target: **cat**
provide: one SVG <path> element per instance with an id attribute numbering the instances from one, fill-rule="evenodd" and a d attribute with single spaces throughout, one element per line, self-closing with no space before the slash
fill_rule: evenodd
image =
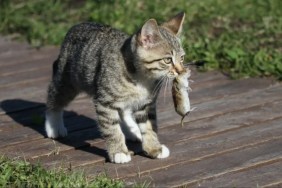
<path id="1" fill-rule="evenodd" d="M 73 26 L 68 32 L 61 47 L 60 53 L 53 65 L 53 76 L 48 88 L 46 106 L 45 129 L 48 137 L 53 139 L 67 136 L 67 130 L 64 125 L 63 118 L 63 109 L 81 92 L 85 92 L 92 98 L 95 105 L 99 127 L 106 144 L 109 160 L 114 163 L 126 163 L 130 161 L 132 152 L 128 150 L 126 143 L 126 139 L 141 142 L 142 148 L 144 152 L 148 157 L 155 158 L 164 158 L 168 157 L 170 153 L 168 148 L 164 145 L 160 144 L 157 134 L 157 126 L 156 99 L 160 89 L 160 85 L 167 79 L 174 79 L 184 68 L 183 64 L 185 52 L 181 45 L 180 36 L 185 16 L 183 12 L 173 17 L 168 21 L 160 25 L 158 25 L 155 19 L 149 19 L 136 33 L 131 36 L 111 27 L 95 23 L 83 23 Z"/>

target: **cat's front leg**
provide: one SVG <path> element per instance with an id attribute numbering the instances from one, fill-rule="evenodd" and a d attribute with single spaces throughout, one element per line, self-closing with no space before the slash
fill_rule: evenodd
<path id="1" fill-rule="evenodd" d="M 136 120 L 138 123 L 142 136 L 142 148 L 146 155 L 152 158 L 164 158 L 168 157 L 170 153 L 168 148 L 164 145 L 160 144 L 160 143 L 157 136 L 157 120 L 155 104 L 153 104 L 149 107 L 149 111 L 143 111 L 143 115 L 142 116 L 142 111 L 139 111 L 137 116 L 136 114 Z"/>
<path id="2" fill-rule="evenodd" d="M 142 143 L 142 148 L 146 155 L 152 158 L 164 158 L 168 157 L 170 153 L 168 148 L 164 145 L 160 144 L 156 133 L 153 129 L 152 126 L 152 122 L 151 124 L 150 120 L 145 121 L 147 122 L 141 123 L 139 124 L 143 140 Z"/>
<path id="3" fill-rule="evenodd" d="M 122 115 L 124 124 L 124 126 L 122 126 L 123 133 L 124 133 L 127 140 L 134 141 L 142 141 L 142 137 L 139 126 L 138 125 L 135 120 L 134 116 L 131 110 L 124 110 Z"/>
<path id="4" fill-rule="evenodd" d="M 130 152 L 129 152 L 125 142 L 125 137 L 121 129 L 121 127 L 120 122 L 121 122 L 119 114 L 117 110 L 113 109 L 112 108 L 102 104 L 97 104 L 96 109 L 97 114 L 99 123 L 99 127 L 102 134 L 106 142 L 107 150 L 110 161 L 114 163 L 126 163 L 130 161 L 131 161 L 131 157 Z"/>

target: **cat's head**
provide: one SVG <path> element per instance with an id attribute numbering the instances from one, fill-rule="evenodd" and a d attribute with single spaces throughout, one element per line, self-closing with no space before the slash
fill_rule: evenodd
<path id="1" fill-rule="evenodd" d="M 166 76 L 170 78 L 174 78 L 180 73 L 184 71 L 184 67 L 183 64 L 185 52 L 182 47 L 180 39 L 180 35 L 182 30 L 182 26 L 184 21 L 185 14 L 183 12 L 178 14 L 166 22 L 159 26 L 154 18 L 147 21 L 136 35 L 136 50 L 139 61 L 140 67 L 152 76 L 152 77 L 159 78 Z"/>

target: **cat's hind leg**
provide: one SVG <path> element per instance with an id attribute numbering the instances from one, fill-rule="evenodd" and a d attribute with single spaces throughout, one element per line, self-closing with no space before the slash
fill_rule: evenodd
<path id="1" fill-rule="evenodd" d="M 117 110 L 110 107 L 106 105 L 103 105 L 98 103 L 96 106 L 96 110 L 99 123 L 99 127 L 102 134 L 106 142 L 106 145 L 109 158 L 111 162 L 116 163 L 126 163 L 130 161 L 131 161 L 131 153 L 126 146 L 125 137 L 122 131 L 120 123 L 121 119 Z"/>
<path id="2" fill-rule="evenodd" d="M 67 130 L 64 125 L 63 116 L 63 111 L 64 107 L 68 105 L 71 100 L 73 100 L 78 93 L 72 86 L 71 83 L 67 82 L 66 79 L 61 79 L 60 75 L 54 75 L 52 80 L 49 86 L 47 96 L 47 102 L 46 104 L 47 108 L 45 116 L 45 130 L 49 138 L 54 138 L 63 137 L 67 136 Z"/>

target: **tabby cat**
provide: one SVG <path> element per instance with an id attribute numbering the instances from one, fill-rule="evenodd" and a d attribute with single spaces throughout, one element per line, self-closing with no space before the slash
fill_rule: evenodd
<path id="1" fill-rule="evenodd" d="M 67 130 L 64 125 L 63 118 L 63 109 L 81 92 L 85 92 L 91 96 L 95 105 L 100 130 L 105 140 L 110 161 L 116 163 L 126 163 L 131 161 L 131 154 L 126 145 L 126 139 L 137 141 L 141 142 L 144 153 L 151 158 L 165 158 L 169 156 L 169 149 L 164 145 L 160 144 L 157 135 L 156 99 L 160 89 L 160 85 L 167 79 L 173 79 L 184 69 L 183 64 L 185 53 L 181 45 L 180 36 L 185 15 L 184 13 L 180 13 L 161 25 L 158 25 L 155 19 L 151 19 L 144 23 L 140 30 L 131 36 L 110 27 L 94 23 L 83 23 L 76 25 L 69 30 L 62 45 L 60 53 L 53 65 L 53 76 L 48 89 L 46 118 L 45 123 L 45 127 L 48 137 L 54 138 L 67 136 Z"/>

